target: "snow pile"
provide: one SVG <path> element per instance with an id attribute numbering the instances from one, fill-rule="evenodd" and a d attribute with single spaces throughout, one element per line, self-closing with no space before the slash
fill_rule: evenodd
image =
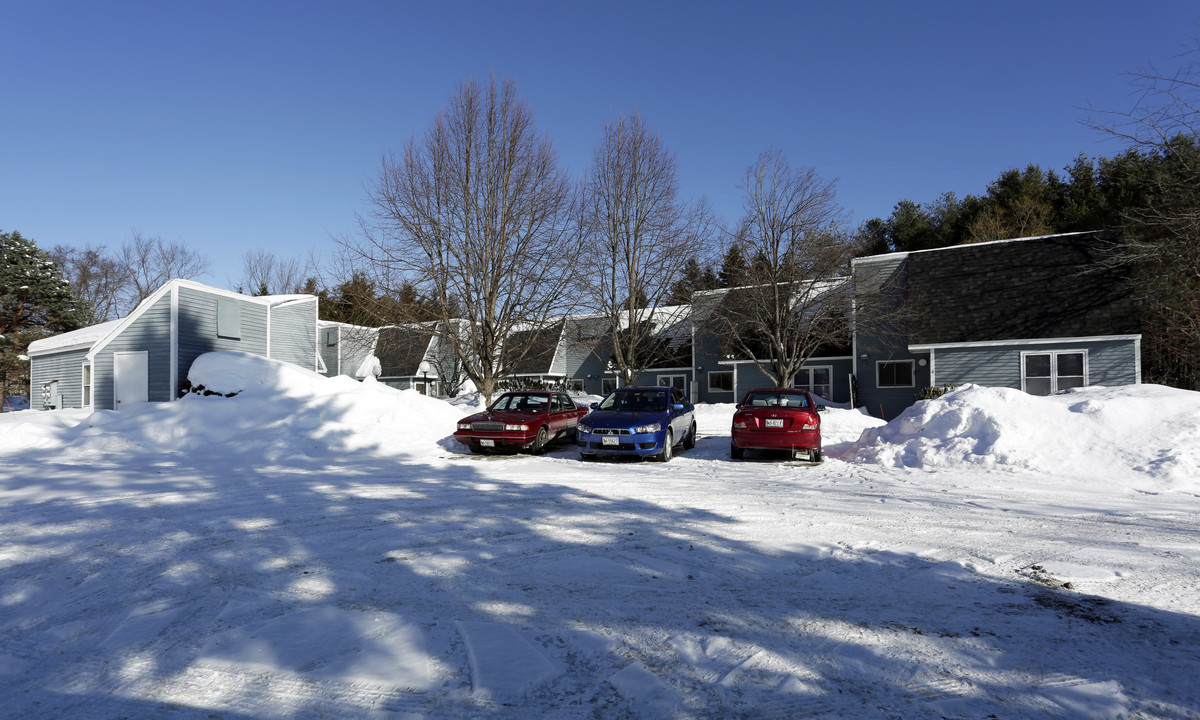
<path id="1" fill-rule="evenodd" d="M 1111 480 L 1137 487 L 1191 491 L 1200 490 L 1200 393 L 1153 385 L 1082 388 L 1050 397 L 1035 396 L 1013 389 L 968 385 L 933 400 L 919 402 L 883 427 L 867 430 L 845 454 L 846 459 L 892 466 L 930 469 L 972 465 L 995 466 L 1037 471 L 1074 479 Z"/>
<path id="2" fill-rule="evenodd" d="M 437 444 L 453 432 L 460 410 L 411 390 L 396 390 L 369 378 L 361 382 L 345 376 L 329 378 L 291 364 L 238 352 L 224 351 L 204 354 L 195 360 L 188 374 L 192 386 L 215 394 L 190 394 L 173 403 L 144 403 L 118 412 L 96 411 L 74 429 L 74 437 L 60 437 L 69 453 L 108 453 L 151 452 L 215 453 L 227 458 L 240 453 L 275 461 L 298 457 L 341 457 L 349 453 L 392 455 L 400 453 L 425 455 L 439 450 Z"/>

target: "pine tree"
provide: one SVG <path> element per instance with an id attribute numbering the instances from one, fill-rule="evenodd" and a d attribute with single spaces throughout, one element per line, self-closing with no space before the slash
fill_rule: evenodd
<path id="1" fill-rule="evenodd" d="M 15 231 L 8 233 L 0 231 L 0 395 L 24 395 L 29 383 L 29 362 L 23 358 L 30 342 L 62 332 L 77 329 L 83 325 L 88 314 L 76 297 L 47 252 L 40 250 L 33 241 Z"/>
<path id="2" fill-rule="evenodd" d="M 725 288 L 738 287 L 744 285 L 748 282 L 748 264 L 741 244 L 736 242 L 729 246 L 723 258 L 722 266 L 718 274 L 720 286 Z"/>

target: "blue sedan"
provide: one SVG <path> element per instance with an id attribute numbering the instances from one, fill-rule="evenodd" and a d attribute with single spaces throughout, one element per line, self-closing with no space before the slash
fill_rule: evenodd
<path id="1" fill-rule="evenodd" d="M 693 406 L 679 389 L 667 387 L 629 387 L 616 390 L 598 404 L 592 404 L 593 410 L 577 424 L 577 440 L 582 460 L 593 459 L 597 454 L 612 455 L 651 456 L 662 462 L 669 461 L 677 444 L 689 449 L 695 446 L 697 432 Z"/>

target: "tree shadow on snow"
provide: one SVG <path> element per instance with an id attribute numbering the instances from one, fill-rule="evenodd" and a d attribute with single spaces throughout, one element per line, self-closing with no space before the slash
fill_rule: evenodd
<path id="1" fill-rule="evenodd" d="M 641 473 L 672 482 L 672 465 L 576 462 L 568 449 L 496 464 L 421 457 L 380 458 L 367 449 L 341 452 L 349 438 L 324 435 L 320 452 L 262 462 L 219 445 L 123 464 L 121 454 L 48 463 L 32 452 L 6 458 L 0 574 L 0 713 L 6 717 L 162 717 L 239 718 L 355 716 L 408 717 L 1044 717 L 1196 717 L 1200 618 L 1084 595 L 1035 576 L 998 579 L 976 570 L 969 559 L 935 559 L 916 552 L 806 544 L 800 529 L 790 545 L 749 541 L 742 523 L 664 491 L 662 503 L 627 497 L 611 479 L 612 473 Z M 689 481 L 713 494 L 738 492 L 736 479 L 713 476 Z"/>

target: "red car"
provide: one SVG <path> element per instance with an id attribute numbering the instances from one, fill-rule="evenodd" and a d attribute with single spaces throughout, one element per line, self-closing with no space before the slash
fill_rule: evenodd
<path id="1" fill-rule="evenodd" d="M 730 455 L 734 459 L 742 459 L 745 450 L 777 450 L 790 451 L 793 458 L 802 457 L 814 462 L 822 462 L 822 448 L 819 413 L 826 408 L 815 403 L 807 390 L 771 388 L 750 390 L 738 405 L 732 421 Z"/>
<path id="2" fill-rule="evenodd" d="M 475 453 L 499 450 L 529 450 L 538 454 L 557 439 L 575 440 L 577 423 L 589 410 L 575 404 L 566 393 L 555 391 L 517 391 L 503 394 L 485 410 L 460 420 L 454 438 Z"/>

